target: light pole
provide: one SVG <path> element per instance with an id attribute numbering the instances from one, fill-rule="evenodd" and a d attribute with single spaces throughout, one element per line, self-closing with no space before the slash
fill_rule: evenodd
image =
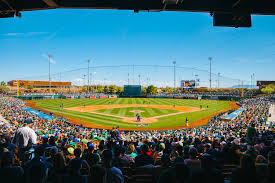
<path id="1" fill-rule="evenodd" d="M 196 89 L 198 85 L 197 81 L 198 83 L 198 74 L 195 74 L 195 87 Z"/>
<path id="2" fill-rule="evenodd" d="M 253 88 L 253 84 L 255 81 L 255 74 L 253 72 L 252 77 L 252 86 Z"/>
<path id="3" fill-rule="evenodd" d="M 90 78 L 90 66 L 89 68 L 90 64 L 90 59 L 88 59 L 88 94 L 90 90 L 89 91 Z"/>
<path id="4" fill-rule="evenodd" d="M 86 75 L 84 73 L 83 78 L 83 86 L 85 86 L 85 79 Z"/>
<path id="5" fill-rule="evenodd" d="M 210 62 L 210 90 L 211 88 L 212 77 L 211 74 L 212 70 L 211 65 L 212 57 L 209 57 L 208 59 Z"/>
<path id="6" fill-rule="evenodd" d="M 129 72 L 128 75 L 128 86 L 130 83 Z"/>
<path id="7" fill-rule="evenodd" d="M 139 79 L 139 85 L 141 85 L 140 80 L 141 75 L 140 74 L 138 75 Z"/>
<path id="8" fill-rule="evenodd" d="M 252 82 L 253 78 L 254 72 L 251 76 L 251 88 L 252 90 L 253 80 Z"/>
<path id="9" fill-rule="evenodd" d="M 174 96 L 175 98 L 175 94 L 176 90 L 175 91 L 176 87 L 176 66 L 175 68 L 176 64 L 176 61 L 173 61 L 174 67 Z"/>
<path id="10" fill-rule="evenodd" d="M 133 86 L 135 83 L 135 76 L 134 63 L 133 66 Z"/>
<path id="11" fill-rule="evenodd" d="M 50 66 L 52 55 L 48 54 L 49 64 L 49 92 L 51 95 L 51 83 L 50 70 Z"/>
<path id="12" fill-rule="evenodd" d="M 218 88 L 220 88 L 220 73 L 218 73 Z"/>

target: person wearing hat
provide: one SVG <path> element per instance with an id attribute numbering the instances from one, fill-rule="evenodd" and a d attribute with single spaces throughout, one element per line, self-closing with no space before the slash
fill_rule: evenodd
<path id="1" fill-rule="evenodd" d="M 12 142 L 19 148 L 24 148 L 29 147 L 35 144 L 37 144 L 37 136 L 33 129 L 31 128 L 33 123 L 31 119 L 27 119 L 24 124 L 23 127 L 21 127 L 17 129 L 14 137 Z"/>
<path id="2" fill-rule="evenodd" d="M 18 147 L 18 151 L 19 157 L 22 161 L 25 151 L 34 145 L 37 144 L 37 136 L 35 132 L 31 127 L 32 127 L 33 121 L 30 119 L 26 119 L 28 120 L 25 120 L 23 127 L 21 127 L 17 129 L 14 137 L 12 141 L 13 145 L 14 144 Z"/>
<path id="3" fill-rule="evenodd" d="M 98 158 L 100 163 L 101 161 L 101 159 L 99 154 L 94 152 L 94 148 L 95 148 L 94 144 L 92 142 L 88 142 L 87 145 L 88 149 L 85 149 L 83 153 L 83 159 L 87 160 L 87 161 L 92 157 L 90 156 L 96 155 Z"/>

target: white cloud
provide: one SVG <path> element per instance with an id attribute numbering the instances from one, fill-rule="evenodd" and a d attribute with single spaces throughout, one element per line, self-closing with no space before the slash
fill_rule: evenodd
<path id="1" fill-rule="evenodd" d="M 80 78 L 76 78 L 72 80 L 72 85 L 81 86 L 79 85 L 84 85 L 84 79 Z"/>
<path id="2" fill-rule="evenodd" d="M 48 34 L 48 32 L 29 32 L 25 33 L 7 33 L 2 35 L 7 36 L 24 36 L 22 35 L 30 36 L 39 35 Z"/>
<path id="3" fill-rule="evenodd" d="M 24 33 L 7 33 L 2 35 L 6 36 L 17 36 L 24 35 Z"/>
<path id="4" fill-rule="evenodd" d="M 26 34 L 31 35 L 39 35 L 48 34 L 48 32 L 29 32 Z"/>

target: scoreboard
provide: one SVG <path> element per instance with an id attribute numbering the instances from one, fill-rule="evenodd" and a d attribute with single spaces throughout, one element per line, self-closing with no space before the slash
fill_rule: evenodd
<path id="1" fill-rule="evenodd" d="M 181 80 L 181 88 L 184 89 L 194 89 L 196 87 L 196 83 L 195 80 Z"/>
<path id="2" fill-rule="evenodd" d="M 126 97 L 137 97 L 141 96 L 141 85 L 124 85 L 124 89 L 123 96 Z"/>

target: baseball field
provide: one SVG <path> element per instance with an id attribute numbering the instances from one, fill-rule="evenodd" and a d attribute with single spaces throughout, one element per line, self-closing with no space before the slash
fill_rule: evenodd
<path id="1" fill-rule="evenodd" d="M 215 114 L 229 109 L 233 103 L 229 101 L 199 100 L 175 99 L 164 99 L 142 98 L 104 98 L 100 99 L 64 99 L 31 101 L 35 107 L 61 115 L 69 118 L 72 123 L 82 124 L 85 126 L 110 129 L 110 128 L 118 126 L 123 129 L 136 130 L 172 129 L 198 126 L 206 124 L 208 119 Z M 137 116 L 140 116 L 141 120 L 137 121 Z M 186 126 L 186 119 L 188 119 L 188 126 Z"/>

